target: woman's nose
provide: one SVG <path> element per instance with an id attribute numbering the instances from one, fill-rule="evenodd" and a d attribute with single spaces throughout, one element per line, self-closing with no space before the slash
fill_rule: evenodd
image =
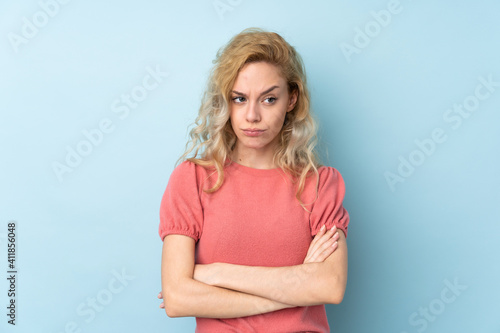
<path id="1" fill-rule="evenodd" d="M 251 101 L 248 105 L 246 115 L 246 120 L 251 123 L 258 122 L 261 120 L 260 117 L 260 112 L 258 103 L 252 102 Z"/>

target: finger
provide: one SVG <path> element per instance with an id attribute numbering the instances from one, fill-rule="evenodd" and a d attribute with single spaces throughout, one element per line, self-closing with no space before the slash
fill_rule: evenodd
<path id="1" fill-rule="evenodd" d="M 338 247 L 338 242 L 336 241 L 334 241 L 331 245 L 325 248 L 317 257 L 315 261 L 316 262 L 322 262 L 328 258 Z"/>
<path id="2" fill-rule="evenodd" d="M 317 255 L 313 262 L 319 263 L 317 262 L 322 262 L 331 255 L 334 251 L 333 247 L 330 245 L 320 253 Z"/>
<path id="3" fill-rule="evenodd" d="M 318 232 L 314 237 L 309 246 L 308 250 L 306 254 L 306 259 L 305 257 L 304 262 L 306 262 L 314 252 L 316 250 L 318 241 L 324 234 L 326 230 L 326 226 L 324 225 L 323 225 Z"/>
<path id="4" fill-rule="evenodd" d="M 322 229 L 320 234 L 319 231 L 315 238 L 311 243 L 303 263 L 314 262 L 321 262 L 328 257 L 331 253 L 326 254 L 322 254 L 327 247 L 332 245 L 334 241 L 338 240 L 339 236 L 337 231 L 337 227 L 335 225 L 327 231 L 324 225 Z"/>
<path id="5" fill-rule="evenodd" d="M 339 238 L 339 234 L 338 232 L 334 232 L 336 233 L 330 238 L 322 244 L 320 246 L 316 252 L 316 258 L 317 258 L 319 254 L 326 250 L 336 242 L 337 242 Z"/>
<path id="6" fill-rule="evenodd" d="M 333 227 L 324 233 L 318 241 L 319 244 L 322 244 L 330 239 L 337 231 L 337 227 L 335 226 L 333 226 Z"/>
<path id="7" fill-rule="evenodd" d="M 313 239 L 310 245 L 310 248 L 314 247 L 315 244 L 317 244 L 319 239 L 325 234 L 326 230 L 326 226 L 324 225 L 323 225 Z"/>
<path id="8" fill-rule="evenodd" d="M 326 225 L 325 227 L 324 223 L 317 233 L 314 238 L 313 242 L 323 235 L 326 231 Z"/>
<path id="9" fill-rule="evenodd" d="M 310 256 L 309 260 L 312 262 L 321 262 L 329 256 L 334 251 L 330 252 L 332 246 L 337 242 L 339 238 L 339 235 L 337 231 L 332 237 L 320 245 L 316 251 Z M 328 254 L 323 253 L 326 251 Z M 337 245 L 335 244 L 335 249 Z"/>
<path id="10" fill-rule="evenodd" d="M 312 246 L 312 252 L 310 253 L 313 253 L 319 249 L 323 244 L 331 239 L 332 235 L 333 237 L 334 235 L 337 230 L 336 225 L 319 237 L 317 242 Z"/>

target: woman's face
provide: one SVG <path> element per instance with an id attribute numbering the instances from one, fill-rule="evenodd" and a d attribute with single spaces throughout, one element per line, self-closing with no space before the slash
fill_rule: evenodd
<path id="1" fill-rule="evenodd" d="M 297 99 L 296 93 L 289 95 L 286 80 L 282 77 L 277 66 L 264 62 L 253 62 L 245 65 L 238 74 L 231 93 L 230 108 L 230 119 L 232 127 L 237 137 L 236 149 L 239 153 L 250 152 L 249 150 L 256 152 L 273 154 L 275 145 L 279 142 L 278 135 L 283 126 L 286 113 L 291 111 L 294 107 Z"/>

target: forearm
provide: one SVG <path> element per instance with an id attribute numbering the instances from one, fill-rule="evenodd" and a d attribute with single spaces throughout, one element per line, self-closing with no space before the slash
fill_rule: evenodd
<path id="1" fill-rule="evenodd" d="M 211 284 L 221 287 L 267 298 L 280 302 L 297 306 L 305 306 L 329 303 L 335 303 L 331 295 L 336 293 L 336 289 L 345 288 L 341 280 L 336 278 L 324 263 L 310 263 L 293 266 L 277 267 L 262 267 L 235 265 L 219 263 L 213 268 L 214 272 Z"/>
<path id="2" fill-rule="evenodd" d="M 195 240 L 186 236 L 173 234 L 166 236 L 163 245 L 161 275 L 162 292 L 166 314 L 171 317 L 179 317 L 190 316 L 216 318 L 230 318 L 246 316 L 270 312 L 291 306 L 260 297 L 226 289 L 209 285 L 193 279 L 195 250 Z"/>
<path id="3" fill-rule="evenodd" d="M 343 299 L 347 281 L 348 262 L 347 257 L 347 246 L 343 232 L 338 232 L 338 245 L 335 251 L 323 260 L 306 262 L 300 265 L 279 267 L 268 267 L 235 265 L 224 263 L 218 263 L 206 265 L 196 265 L 193 275 L 194 279 L 208 284 L 267 298 L 276 301 L 297 306 L 306 306 L 331 303 L 336 304 L 340 303 Z M 325 234 L 326 240 L 331 235 Z M 328 246 L 323 240 L 316 244 L 324 243 Z"/>
<path id="4" fill-rule="evenodd" d="M 189 278 L 184 278 L 175 284 L 165 283 L 163 285 L 166 313 L 171 317 L 183 317 L 188 316 L 212 318 L 233 318 L 261 314 L 294 306 L 274 301 L 266 298 L 208 285 Z"/>

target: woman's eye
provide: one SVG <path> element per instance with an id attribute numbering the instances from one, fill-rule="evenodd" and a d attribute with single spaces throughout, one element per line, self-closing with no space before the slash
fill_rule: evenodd
<path id="1" fill-rule="evenodd" d="M 277 99 L 273 97 L 269 97 L 265 99 L 266 102 L 270 104 L 274 103 L 276 100 Z"/>
<path id="2" fill-rule="evenodd" d="M 233 101 L 237 103 L 241 103 L 245 101 L 245 98 L 243 97 L 237 96 L 239 97 L 236 97 L 232 98 Z"/>

